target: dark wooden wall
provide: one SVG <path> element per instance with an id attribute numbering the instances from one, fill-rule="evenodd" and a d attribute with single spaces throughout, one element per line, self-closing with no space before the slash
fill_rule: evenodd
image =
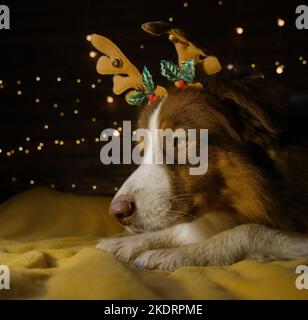
<path id="1" fill-rule="evenodd" d="M 174 19 L 175 23 L 189 29 L 196 39 L 219 56 L 225 64 L 256 65 L 257 69 L 300 92 L 307 91 L 308 76 L 307 67 L 303 62 L 308 56 L 308 30 L 300 31 L 294 27 L 296 1 L 264 1 L 168 0 L 145 1 L 129 0 L 107 1 L 103 0 L 73 1 L 46 0 L 40 1 L 7 1 L 11 11 L 11 30 L 0 30 L 0 109 L 0 200 L 4 199 L 18 192 L 36 185 L 48 185 L 64 191 L 86 194 L 113 194 L 134 168 L 130 166 L 116 165 L 106 167 L 99 162 L 100 142 L 95 141 L 103 129 L 110 127 L 118 128 L 124 120 L 136 120 L 138 108 L 126 105 L 122 97 L 115 97 L 112 93 L 111 78 L 101 78 L 95 71 L 96 58 L 89 58 L 89 52 L 94 49 L 86 39 L 87 34 L 96 33 L 110 36 L 140 68 L 146 63 L 158 78 L 160 58 L 176 60 L 172 45 L 165 39 L 154 39 L 139 29 L 144 21 Z M 285 66 L 283 74 L 276 74 L 276 61 Z M 285 27 L 277 27 L 277 17 L 285 19 Z M 236 26 L 244 27 L 244 33 L 238 36 L 235 31 Z M 106 99 L 109 95 L 114 97 L 114 103 L 107 103 Z M 64 141 L 63 145 L 55 144 L 55 140 Z M 41 150 L 36 149 L 40 144 L 44 143 Z M 83 139 L 79 145 L 75 141 Z"/>

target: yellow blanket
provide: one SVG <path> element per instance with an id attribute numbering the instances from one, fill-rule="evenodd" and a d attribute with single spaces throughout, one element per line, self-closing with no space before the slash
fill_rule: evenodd
<path id="1" fill-rule="evenodd" d="M 308 290 L 298 290 L 295 285 L 296 276 L 295 267 L 301 264 L 308 264 L 308 260 L 263 263 L 251 261 L 243 261 L 228 267 L 196 267 L 182 268 L 172 273 L 165 273 L 157 271 L 133 270 L 117 261 L 110 254 L 94 248 L 98 239 L 121 231 L 120 227 L 107 214 L 107 208 L 110 198 L 81 196 L 65 194 L 45 188 L 37 188 L 16 196 L 0 206 L 0 265 L 9 265 L 11 272 L 11 290 L 0 289 L 0 299 L 18 299 L 22 298 L 49 299 L 308 299 Z"/>

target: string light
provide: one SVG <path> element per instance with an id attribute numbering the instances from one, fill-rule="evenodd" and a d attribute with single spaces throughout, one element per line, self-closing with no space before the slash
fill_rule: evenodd
<path id="1" fill-rule="evenodd" d="M 144 44 L 140 44 L 140 49 L 144 49 L 145 45 L 144 47 Z"/>
<path id="2" fill-rule="evenodd" d="M 221 1 L 218 1 L 218 5 L 221 6 L 223 5 L 223 1 L 219 0 Z"/>
<path id="3" fill-rule="evenodd" d="M 285 21 L 281 18 L 278 18 L 277 20 L 277 24 L 279 27 L 283 27 L 285 25 Z"/>
<path id="4" fill-rule="evenodd" d="M 44 127 L 45 130 L 49 129 L 49 125 L 45 124 Z"/>
<path id="5" fill-rule="evenodd" d="M 119 131 L 115 130 L 113 132 L 113 136 L 118 137 L 120 135 Z"/>
<path id="6" fill-rule="evenodd" d="M 75 186 L 77 185 L 73 184 L 70 186 L 74 189 L 77 187 Z"/>
<path id="7" fill-rule="evenodd" d="M 99 77 L 97 80 L 97 83 L 101 83 L 102 81 Z"/>
<path id="8" fill-rule="evenodd" d="M 276 72 L 278 74 L 282 74 L 284 71 L 284 66 L 283 65 L 279 65 L 278 67 L 277 65 Z"/>
<path id="9" fill-rule="evenodd" d="M 99 138 L 95 138 L 95 142 L 99 142 L 101 140 Z"/>
<path id="10" fill-rule="evenodd" d="M 4 84 L 3 83 L 3 80 L 0 80 L 0 85 Z"/>
<path id="11" fill-rule="evenodd" d="M 304 60 L 301 62 L 305 65 L 308 63 L 306 62 L 308 61 Z"/>
<path id="12" fill-rule="evenodd" d="M 79 113 L 78 109 L 75 109 L 74 112 L 74 114 L 78 114 Z"/>
<path id="13" fill-rule="evenodd" d="M 21 85 L 22 81 L 21 83 L 21 80 L 18 80 L 16 81 L 17 85 Z"/>
<path id="14" fill-rule="evenodd" d="M 234 67 L 234 65 L 232 64 L 228 64 L 227 67 L 228 70 L 232 70 Z"/>
<path id="15" fill-rule="evenodd" d="M 63 117 L 64 116 L 64 112 L 60 112 L 60 117 Z"/>
<path id="16" fill-rule="evenodd" d="M 94 184 L 92 187 L 93 190 L 96 190 L 97 188 L 96 184 L 95 186 Z"/>
<path id="17" fill-rule="evenodd" d="M 38 82 L 41 80 L 39 76 L 37 76 L 36 79 L 37 83 Z"/>
<path id="18" fill-rule="evenodd" d="M 111 96 L 107 96 L 107 100 L 106 98 L 107 103 L 113 103 L 114 101 L 113 97 Z"/>
<path id="19" fill-rule="evenodd" d="M 58 108 L 58 104 L 56 103 L 54 103 L 53 106 L 54 108 Z"/>
<path id="20" fill-rule="evenodd" d="M 118 191 L 118 187 L 114 187 L 114 191 Z"/>
<path id="21" fill-rule="evenodd" d="M 251 65 L 251 68 L 255 68 L 256 66 L 253 62 Z"/>
<path id="22" fill-rule="evenodd" d="M 277 66 L 279 66 L 280 62 L 278 61 L 276 61 L 275 64 Z"/>
<path id="23" fill-rule="evenodd" d="M 77 78 L 76 81 L 78 84 L 81 83 L 81 79 Z"/>
<path id="24" fill-rule="evenodd" d="M 173 22 L 174 21 L 173 17 L 169 17 L 168 21 L 169 19 L 169 22 Z"/>
<path id="25" fill-rule="evenodd" d="M 62 147 L 64 145 L 64 141 L 62 140 L 61 139 L 59 143 Z"/>
<path id="26" fill-rule="evenodd" d="M 86 38 L 87 41 L 91 41 L 91 37 L 92 39 L 91 35 L 87 35 Z"/>
<path id="27" fill-rule="evenodd" d="M 25 154 L 29 154 L 30 152 L 29 148 L 28 150 L 27 148 L 25 151 Z"/>
<path id="28" fill-rule="evenodd" d="M 19 147 L 18 149 L 19 151 L 23 151 L 23 147 Z"/>
<path id="29" fill-rule="evenodd" d="M 36 103 L 40 103 L 40 99 L 38 98 L 36 98 L 35 101 Z"/>
<path id="30" fill-rule="evenodd" d="M 90 120 L 92 120 L 92 122 L 96 122 L 96 118 L 94 117 Z"/>
<path id="31" fill-rule="evenodd" d="M 54 142 L 57 146 L 59 144 L 59 140 L 55 140 Z"/>
<path id="32" fill-rule="evenodd" d="M 236 27 L 236 32 L 239 36 L 240 35 L 244 33 L 244 29 L 241 27 Z"/>
<path id="33" fill-rule="evenodd" d="M 62 80 L 62 78 L 61 77 L 57 77 L 56 81 L 57 79 L 57 82 L 61 82 Z"/>
<path id="34" fill-rule="evenodd" d="M 95 86 L 97 85 L 93 84 L 92 83 L 91 88 L 95 89 L 97 87 Z"/>
<path id="35" fill-rule="evenodd" d="M 91 58 L 95 58 L 97 56 L 97 52 L 95 51 L 90 51 L 89 55 Z"/>
<path id="36" fill-rule="evenodd" d="M 29 182 L 32 186 L 35 182 L 34 180 L 30 180 Z"/>
<path id="37" fill-rule="evenodd" d="M 80 144 L 80 140 L 77 139 L 76 142 L 76 144 Z"/>
<path id="38" fill-rule="evenodd" d="M 303 60 L 303 56 L 299 56 L 299 60 L 302 61 Z"/>
<path id="39" fill-rule="evenodd" d="M 22 91 L 18 90 L 17 93 L 17 95 L 21 95 L 22 93 Z"/>
<path id="40" fill-rule="evenodd" d="M 186 8 L 187 6 L 188 8 L 188 2 L 184 2 L 183 6 Z"/>
<path id="41" fill-rule="evenodd" d="M 81 138 L 81 142 L 85 142 L 85 138 Z"/>
<path id="42" fill-rule="evenodd" d="M 26 140 L 28 142 L 31 140 L 30 137 L 26 137 L 25 141 Z"/>
<path id="43" fill-rule="evenodd" d="M 77 102 L 75 103 L 79 103 L 80 101 L 80 99 L 78 97 L 75 101 Z"/>
<path id="44" fill-rule="evenodd" d="M 55 188 L 55 184 L 51 184 L 50 186 L 51 188 Z"/>
<path id="45" fill-rule="evenodd" d="M 13 177 L 11 178 L 12 182 L 16 182 L 16 177 Z"/>

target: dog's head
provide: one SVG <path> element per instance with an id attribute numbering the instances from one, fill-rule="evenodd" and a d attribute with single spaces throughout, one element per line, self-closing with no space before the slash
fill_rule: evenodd
<path id="1" fill-rule="evenodd" d="M 275 165 L 275 145 L 279 136 L 285 125 L 287 105 L 287 95 L 278 87 L 268 82 L 260 74 L 238 75 L 222 73 L 211 78 L 206 85 L 207 90 L 203 92 L 193 89 L 182 90 L 170 89 L 165 97 L 144 107 L 139 117 L 139 127 L 148 129 L 155 135 L 155 129 L 184 129 L 186 133 L 188 129 L 208 129 L 208 169 L 206 174 L 198 175 L 190 175 L 191 164 L 180 164 L 176 162 L 178 150 L 184 148 L 189 153 L 200 148 L 200 138 L 194 141 L 182 140 L 174 136 L 175 164 L 154 164 L 145 160 L 151 156 L 154 140 L 144 146 L 144 161 L 122 186 L 111 203 L 110 210 L 129 231 L 136 232 L 162 229 L 172 225 L 190 221 L 213 210 L 222 210 L 235 213 L 246 211 L 252 216 L 260 214 L 259 198 L 262 191 L 263 177 L 268 169 Z M 164 143 L 160 147 L 163 153 L 167 151 Z"/>

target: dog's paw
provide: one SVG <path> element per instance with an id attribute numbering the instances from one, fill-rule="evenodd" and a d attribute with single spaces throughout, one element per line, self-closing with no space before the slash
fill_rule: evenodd
<path id="1" fill-rule="evenodd" d="M 185 251 L 179 248 L 173 249 L 166 249 L 152 250 L 146 251 L 142 253 L 136 258 L 132 264 L 132 268 L 139 269 L 159 269 L 163 271 L 168 271 L 170 272 L 184 266 L 194 265 L 193 260 L 189 258 Z"/>
<path id="2" fill-rule="evenodd" d="M 142 252 L 147 249 L 146 246 L 146 241 L 143 237 L 135 236 L 126 236 L 128 237 L 110 238 L 102 239 L 100 243 L 97 244 L 96 248 L 104 250 L 110 253 L 115 256 L 119 260 L 125 262 L 129 262 L 138 256 Z"/>

